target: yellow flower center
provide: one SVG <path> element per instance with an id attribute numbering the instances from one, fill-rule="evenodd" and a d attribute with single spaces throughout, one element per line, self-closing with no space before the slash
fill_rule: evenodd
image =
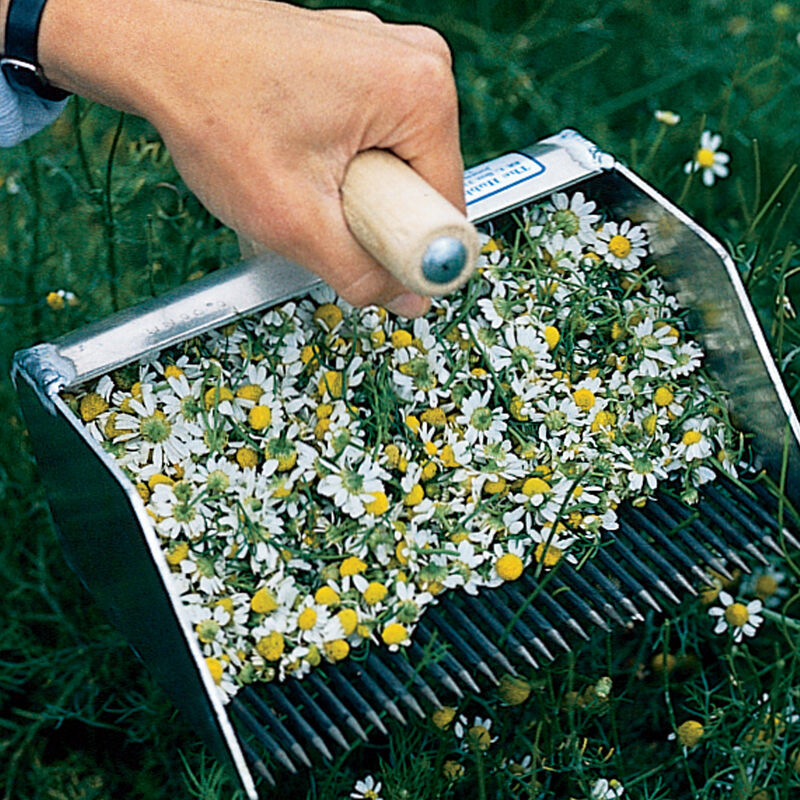
<path id="1" fill-rule="evenodd" d="M 92 420 L 108 409 L 108 404 L 99 394 L 91 392 L 81 398 L 79 406 L 79 411 L 82 419 L 87 422 Z"/>
<path id="2" fill-rule="evenodd" d="M 443 428 L 446 424 L 447 421 L 445 413 L 442 409 L 437 407 L 438 408 L 429 408 L 422 412 L 420 416 L 420 420 L 436 428 Z"/>
<path id="3" fill-rule="evenodd" d="M 573 400 L 581 409 L 586 410 L 592 408 L 595 403 L 595 395 L 590 390 L 583 388 L 584 389 L 579 389 L 573 393 Z"/>
<path id="4" fill-rule="evenodd" d="M 283 654 L 285 645 L 283 637 L 280 632 L 275 631 L 261 638 L 256 646 L 258 653 L 267 661 L 273 662 L 279 660 Z"/>
<path id="5" fill-rule="evenodd" d="M 327 303 L 318 307 L 315 311 L 313 316 L 315 321 L 325 330 L 329 332 L 333 330 L 342 320 L 343 316 L 342 310 L 336 305 L 332 303 Z"/>
<path id="6" fill-rule="evenodd" d="M 543 562 L 546 567 L 551 567 L 556 565 L 561 557 L 562 551 L 560 547 L 553 545 L 547 545 L 543 542 L 536 547 L 535 556 L 537 562 Z"/>
<path id="7" fill-rule="evenodd" d="M 255 467 L 258 463 L 259 454 L 254 449 L 247 447 L 242 447 L 237 450 L 235 457 L 238 464 L 245 469 Z"/>
<path id="8" fill-rule="evenodd" d="M 276 599 L 266 587 L 261 587 L 253 596 L 251 600 L 251 609 L 257 613 L 269 613 L 277 609 L 278 605 Z"/>
<path id="9" fill-rule="evenodd" d="M 544 330 L 544 337 L 549 349 L 552 350 L 558 343 L 560 339 L 560 332 L 553 326 L 546 326 Z"/>
<path id="10" fill-rule="evenodd" d="M 758 577 L 755 588 L 756 594 L 762 597 L 769 597 L 775 594 L 778 588 L 778 583 L 776 579 L 770 575 L 765 574 Z"/>
<path id="11" fill-rule="evenodd" d="M 506 480 L 501 476 L 496 481 L 488 480 L 484 485 L 484 490 L 487 494 L 492 495 L 501 494 L 506 488 Z"/>
<path id="12" fill-rule="evenodd" d="M 349 653 L 350 647 L 347 641 L 340 639 L 324 643 L 323 648 L 328 659 L 333 662 L 343 660 Z"/>
<path id="13" fill-rule="evenodd" d="M 412 335 L 406 330 L 398 329 L 392 333 L 390 338 L 393 346 L 398 349 L 400 348 L 407 347 L 412 343 L 413 339 Z"/>
<path id="14" fill-rule="evenodd" d="M 233 394 L 230 389 L 224 386 L 212 387 L 205 392 L 204 399 L 205 408 L 210 409 L 216 406 L 223 401 L 233 399 Z"/>
<path id="15" fill-rule="evenodd" d="M 321 605 L 333 605 L 338 604 L 340 598 L 337 592 L 328 586 L 323 586 L 317 590 L 314 596 L 315 601 Z"/>
<path id="16" fill-rule="evenodd" d="M 341 371 L 331 370 L 327 370 L 319 380 L 318 385 L 318 389 L 320 396 L 324 396 L 326 392 L 333 398 L 338 398 L 342 397 L 343 389 L 343 377 Z"/>
<path id="17" fill-rule="evenodd" d="M 456 714 L 456 709 L 448 706 L 442 706 L 442 707 L 434 711 L 431 716 L 432 721 L 437 728 L 444 729 L 450 725 Z"/>
<path id="18" fill-rule="evenodd" d="M 688 446 L 700 442 L 702 438 L 702 432 L 694 430 L 690 430 L 685 432 L 682 438 L 682 443 Z"/>
<path id="19" fill-rule="evenodd" d="M 351 576 L 362 572 L 367 568 L 367 564 L 362 560 L 354 556 L 351 556 L 344 560 L 340 566 L 340 576 Z"/>
<path id="20" fill-rule="evenodd" d="M 521 576 L 523 569 L 523 562 L 518 556 L 512 553 L 506 553 L 498 559 L 496 566 L 496 570 L 500 578 L 507 581 L 512 581 L 517 579 Z"/>
<path id="21" fill-rule="evenodd" d="M 252 401 L 255 403 L 259 401 L 263 393 L 261 387 L 255 384 L 246 384 L 237 388 L 236 395 L 239 398 Z"/>
<path id="22" fill-rule="evenodd" d="M 369 514 L 378 515 L 385 513 L 389 509 L 389 504 L 387 496 L 384 492 L 380 491 L 370 493 L 374 500 L 365 503 L 365 509 Z"/>
<path id="23" fill-rule="evenodd" d="M 670 405 L 674 399 L 674 394 L 668 387 L 662 386 L 655 390 L 654 399 L 655 404 L 660 407 L 665 407 Z"/>
<path id="24" fill-rule="evenodd" d="M 726 621 L 732 626 L 737 627 L 741 627 L 745 625 L 749 619 L 749 613 L 746 606 L 744 604 L 736 602 L 726 608 L 724 614 Z"/>
<path id="25" fill-rule="evenodd" d="M 388 590 L 386 586 L 379 582 L 371 582 L 366 588 L 363 593 L 363 598 L 368 605 L 374 605 L 380 602 L 386 597 Z"/>
<path id="26" fill-rule="evenodd" d="M 704 728 L 698 721 L 692 720 L 688 720 L 680 725 L 677 731 L 677 740 L 683 746 L 691 748 L 696 745 L 704 734 Z"/>
<path id="27" fill-rule="evenodd" d="M 393 623 L 386 626 L 381 635 L 383 642 L 388 645 L 400 644 L 408 638 L 408 632 L 404 625 L 397 623 Z"/>
<path id="28" fill-rule="evenodd" d="M 538 494 L 543 494 L 550 491 L 550 485 L 543 479 L 536 477 L 531 477 L 524 482 L 522 489 L 523 494 L 529 497 Z"/>
<path id="29" fill-rule="evenodd" d="M 631 253 L 631 243 L 629 239 L 622 235 L 618 234 L 613 236 L 609 242 L 608 249 L 615 257 L 622 259 L 626 258 Z"/>
<path id="30" fill-rule="evenodd" d="M 419 432 L 421 425 L 420 420 L 414 415 L 409 414 L 405 419 L 405 423 L 407 427 L 415 433 Z"/>
<path id="31" fill-rule="evenodd" d="M 166 559 L 169 564 L 174 566 L 177 565 L 188 556 L 189 548 L 189 544 L 186 542 L 181 542 L 172 547 L 167 554 Z"/>
<path id="32" fill-rule="evenodd" d="M 311 630 L 315 625 L 317 621 L 317 612 L 312 608 L 305 608 L 298 617 L 297 623 L 299 628 L 302 630 Z"/>
<path id="33" fill-rule="evenodd" d="M 491 737 L 489 732 L 485 726 L 481 725 L 477 725 L 470 728 L 467 735 L 470 746 L 478 750 L 484 751 L 488 749 L 491 743 Z"/>
<path id="34" fill-rule="evenodd" d="M 222 678 L 223 670 L 222 664 L 217 658 L 207 657 L 205 660 L 207 667 L 215 683 L 216 684 L 220 684 Z"/>
<path id="35" fill-rule="evenodd" d="M 337 617 L 343 629 L 345 635 L 348 636 L 352 634 L 356 629 L 358 623 L 358 619 L 356 611 L 352 609 L 344 609 L 338 612 Z"/>
<path id="36" fill-rule="evenodd" d="M 503 702 L 508 705 L 519 705 L 526 701 L 531 693 L 531 684 L 522 678 L 513 676 L 509 674 L 505 674 L 501 677 L 498 689 L 498 693 Z"/>
<path id="37" fill-rule="evenodd" d="M 424 490 L 421 485 L 417 482 L 405 496 L 403 501 L 406 506 L 410 506 L 412 507 L 418 505 L 424 498 Z"/>
<path id="38" fill-rule="evenodd" d="M 714 164 L 714 151 L 707 148 L 699 148 L 696 153 L 695 161 L 703 168 L 711 168 Z"/>
<path id="39" fill-rule="evenodd" d="M 257 430 L 262 430 L 266 428 L 270 425 L 272 418 L 272 411 L 268 406 L 260 405 L 256 405 L 248 412 L 248 419 L 250 426 Z"/>

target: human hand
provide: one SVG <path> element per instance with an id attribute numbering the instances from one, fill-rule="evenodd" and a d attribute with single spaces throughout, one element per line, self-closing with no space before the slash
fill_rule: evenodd
<path id="1" fill-rule="evenodd" d="M 378 302 L 407 317 L 425 312 L 430 301 L 409 292 L 359 246 L 345 225 L 339 191 L 349 161 L 361 150 L 377 148 L 393 151 L 455 205 L 463 209 L 463 170 L 458 141 L 457 102 L 447 45 L 436 32 L 423 27 L 385 24 L 369 13 L 350 11 L 313 11 L 264 0 L 49 0 L 40 29 L 39 52 L 44 71 L 53 84 L 149 119 L 159 131 L 187 185 L 214 215 L 244 236 L 315 271 L 345 299 L 358 306 Z"/>

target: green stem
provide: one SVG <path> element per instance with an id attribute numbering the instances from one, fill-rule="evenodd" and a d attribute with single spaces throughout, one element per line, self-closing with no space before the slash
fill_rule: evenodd
<path id="1" fill-rule="evenodd" d="M 97 189 L 93 178 L 85 148 L 81 126 L 81 100 L 77 95 L 72 99 L 73 123 L 76 140 L 76 147 L 80 164 L 90 191 L 92 194 Z"/>
<path id="2" fill-rule="evenodd" d="M 768 608 L 762 608 L 761 612 L 759 612 L 764 618 L 783 625 L 795 631 L 800 632 L 800 621 Z"/>
<path id="3" fill-rule="evenodd" d="M 116 258 L 115 223 L 113 207 L 112 188 L 114 158 L 121 136 L 125 120 L 125 112 L 120 112 L 107 158 L 104 191 L 104 224 L 106 237 L 107 259 L 107 271 L 113 311 L 117 311 L 119 307 L 117 265 Z"/>

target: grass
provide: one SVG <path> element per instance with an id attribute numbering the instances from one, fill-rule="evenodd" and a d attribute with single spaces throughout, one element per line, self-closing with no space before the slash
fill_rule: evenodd
<path id="1" fill-rule="evenodd" d="M 182 184 L 154 131 L 143 121 L 75 99 L 59 122 L 27 143 L 0 154 L 0 481 L 0 567 L 4 598 L 0 650 L 0 798 L 232 798 L 236 786 L 208 755 L 67 568 L 61 555 L 7 375 L 12 353 L 236 260 L 235 238 L 207 215 Z M 566 128 L 576 127 L 675 200 L 731 248 L 796 407 L 800 403 L 800 257 L 795 97 L 800 83 L 800 12 L 789 4 L 753 0 L 660 2 L 613 0 L 607 2 L 490 0 L 405 3 L 372 2 L 368 6 L 389 19 L 426 21 L 443 31 L 453 47 L 462 108 L 462 147 L 468 165 Z M 357 780 L 370 773 L 382 781 L 384 798 L 586 798 L 598 779 L 619 779 L 634 800 L 796 797 L 799 791 L 800 726 L 791 720 L 798 706 L 798 561 L 794 553 L 776 563 L 786 592 L 753 639 L 739 646 L 713 633 L 703 604 L 689 600 L 667 619 L 653 615 L 631 631 L 595 639 L 549 668 L 526 676 L 531 692 L 523 704 L 507 706 L 492 692 L 468 700 L 457 713 L 492 720 L 488 749 L 480 736 L 462 750 L 452 732 L 426 721 L 392 729 L 389 741 L 358 749 L 282 787 L 285 797 L 348 798 Z M 732 175 L 708 189 L 682 172 L 704 128 L 721 132 Z M 686 751 L 666 737 L 689 718 L 702 723 L 705 735 Z M 74 293 L 76 304 L 52 309 L 46 295 L 60 289 Z M 682 115 L 676 127 L 659 126 L 652 113 L 661 107 Z"/>

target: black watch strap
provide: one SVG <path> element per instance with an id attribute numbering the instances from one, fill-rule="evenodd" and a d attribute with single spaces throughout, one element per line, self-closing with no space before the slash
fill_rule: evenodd
<path id="1" fill-rule="evenodd" d="M 40 23 L 46 0 L 9 0 L 3 54 L 0 58 L 0 65 L 5 76 L 13 86 L 30 91 L 44 99 L 56 101 L 65 99 L 70 93 L 55 87 L 48 83 L 38 62 L 38 37 Z"/>

